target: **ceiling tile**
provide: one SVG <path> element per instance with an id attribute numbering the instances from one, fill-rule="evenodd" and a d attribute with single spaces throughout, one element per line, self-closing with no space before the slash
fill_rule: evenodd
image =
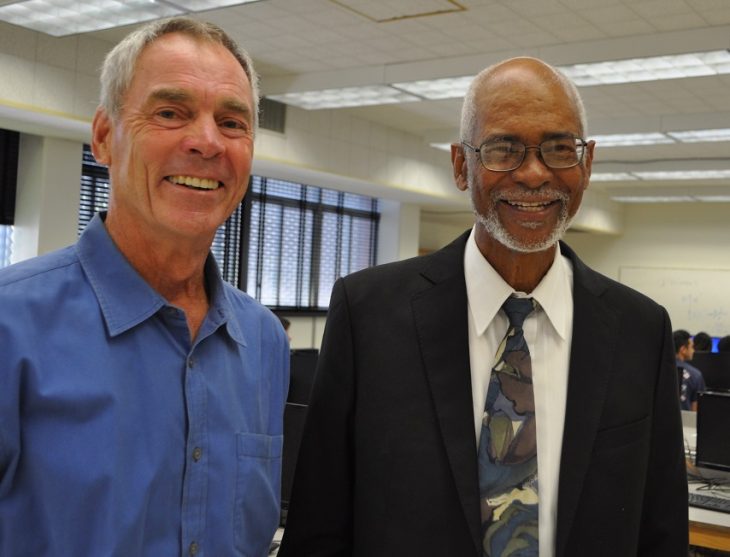
<path id="1" fill-rule="evenodd" d="M 693 13 L 693 9 L 683 0 L 636 0 L 630 4 L 632 9 L 642 16 L 651 19 L 661 15 L 676 14 L 689 14 Z"/>
<path id="2" fill-rule="evenodd" d="M 564 6 L 557 0 L 510 0 L 509 5 L 510 9 L 522 16 L 533 20 L 538 19 L 545 15 L 551 15 L 565 12 Z"/>
<path id="3" fill-rule="evenodd" d="M 683 13 L 681 14 L 658 15 L 652 18 L 651 23 L 660 31 L 667 31 L 687 29 L 698 28 L 702 27 L 706 25 L 703 19 L 698 15 L 694 13 Z"/>

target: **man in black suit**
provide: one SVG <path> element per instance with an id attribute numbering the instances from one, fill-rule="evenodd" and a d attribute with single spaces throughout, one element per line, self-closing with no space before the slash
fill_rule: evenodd
<path id="1" fill-rule="evenodd" d="M 584 141 L 585 115 L 576 87 L 552 67 L 534 58 L 515 58 L 485 69 L 474 81 L 464 101 L 460 142 L 451 146 L 456 186 L 470 195 L 476 218 L 474 228 L 434 254 L 359 272 L 338 281 L 334 288 L 281 551 L 281 557 L 348 556 L 379 557 L 491 557 L 539 555 L 543 557 L 687 557 L 687 490 L 671 329 L 666 311 L 647 298 L 587 268 L 560 238 L 578 209 L 590 176 L 595 143 Z M 533 530 L 513 533 L 506 545 L 490 545 L 483 516 L 497 505 L 480 491 L 479 444 L 494 356 L 509 325 L 501 304 L 508 298 L 529 295 L 537 304 L 522 326 L 533 366 L 528 379 L 533 386 L 539 510 Z"/>

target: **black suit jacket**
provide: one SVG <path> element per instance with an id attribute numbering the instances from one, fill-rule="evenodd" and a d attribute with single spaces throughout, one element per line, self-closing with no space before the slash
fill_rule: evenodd
<path id="1" fill-rule="evenodd" d="M 430 255 L 366 270 L 337 281 L 333 291 L 312 398 L 303 437 L 280 557 L 338 556 L 397 557 L 480 557 L 480 515 L 476 448 L 472 404 L 463 253 L 468 232 L 445 248 Z M 559 484 L 556 541 L 556 557 L 687 557 L 687 488 L 671 326 L 665 310 L 644 296 L 587 268 L 568 247 L 561 243 L 561 251 L 571 259 L 574 270 L 574 314 L 566 412 Z"/>

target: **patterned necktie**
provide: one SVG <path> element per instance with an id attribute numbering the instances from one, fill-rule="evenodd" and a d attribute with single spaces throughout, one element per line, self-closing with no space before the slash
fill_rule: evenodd
<path id="1" fill-rule="evenodd" d="M 533 299 L 509 297 L 502 306 L 509 319 L 509 330 L 498 348 L 489 384 L 482 423 L 478 456 L 482 527 L 483 555 L 487 557 L 525 557 L 538 555 L 538 502 L 536 430 L 531 361 L 528 347 L 524 338 L 522 326 L 525 318 L 538 306 Z"/>

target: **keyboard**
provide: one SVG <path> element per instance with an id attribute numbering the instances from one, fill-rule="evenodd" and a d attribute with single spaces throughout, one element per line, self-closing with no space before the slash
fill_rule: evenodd
<path id="1" fill-rule="evenodd" d="M 690 506 L 726 513 L 730 513 L 730 498 L 727 498 L 702 494 L 694 492 L 690 492 L 688 495 L 688 502 Z"/>

